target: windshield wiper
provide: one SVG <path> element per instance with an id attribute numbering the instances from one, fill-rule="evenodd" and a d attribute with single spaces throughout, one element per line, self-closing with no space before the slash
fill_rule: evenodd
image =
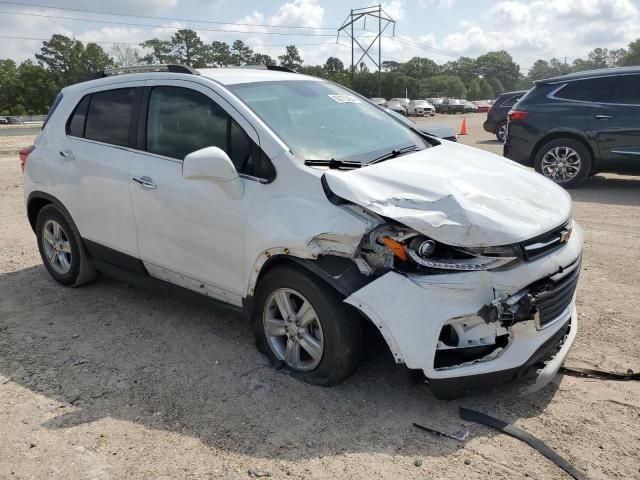
<path id="1" fill-rule="evenodd" d="M 360 162 L 353 161 L 337 160 L 332 158 L 328 160 L 320 159 L 308 159 L 304 161 L 304 164 L 310 166 L 325 166 L 331 169 L 353 169 L 362 167 L 364 165 Z"/>
<path id="2" fill-rule="evenodd" d="M 419 145 L 412 145 L 395 150 L 395 149 L 390 152 L 373 159 L 364 165 L 369 165 L 377 163 L 393 158 L 395 158 L 401 155 L 415 151 L 420 150 Z"/>

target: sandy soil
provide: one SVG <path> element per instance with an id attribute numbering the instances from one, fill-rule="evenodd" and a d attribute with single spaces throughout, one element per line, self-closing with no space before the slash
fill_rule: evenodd
<path id="1" fill-rule="evenodd" d="M 465 424 L 456 413 L 459 406 L 471 407 L 512 422 L 544 440 L 593 479 L 640 479 L 640 386 L 635 382 L 615 382 L 561 377 L 537 395 L 519 398 L 516 386 L 508 386 L 451 402 L 437 401 L 425 386 L 408 384 L 402 369 L 394 365 L 385 347 L 372 339 L 362 366 L 345 384 L 334 388 L 311 387 L 272 369 L 254 348 L 248 326 L 239 318 L 128 286 L 105 278 L 78 290 L 57 286 L 41 265 L 34 236 L 24 215 L 21 176 L 15 154 L 0 161 L 0 478 L 40 479 L 247 478 L 253 473 L 268 473 L 274 478 L 423 479 L 568 478 L 561 470 L 523 443 L 470 423 L 471 436 L 464 444 L 434 436 L 411 427 L 413 421 L 454 433 Z M 584 265 L 578 296 L 580 330 L 567 364 L 617 370 L 640 370 L 640 345 L 637 339 L 640 272 L 640 177 L 601 175 L 574 192 L 574 215 L 585 231 Z M 484 115 L 469 115 L 470 134 L 461 141 L 497 152 L 501 147 L 480 127 Z M 460 117 L 439 116 L 425 121 L 460 122 Z"/>

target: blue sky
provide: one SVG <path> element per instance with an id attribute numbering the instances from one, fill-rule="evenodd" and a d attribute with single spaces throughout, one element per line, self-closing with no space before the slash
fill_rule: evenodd
<path id="1" fill-rule="evenodd" d="M 119 0 L 100 1 L 80 0 L 13 0 L 14 5 L 0 2 L 0 38 L 0 58 L 13 58 L 19 61 L 30 57 L 41 45 L 40 39 L 59 33 L 87 41 L 99 41 L 107 51 L 116 43 L 135 44 L 149 37 L 167 38 L 178 28 L 194 28 L 205 41 L 221 40 L 229 42 L 241 38 L 256 51 L 276 56 L 291 42 L 298 45 L 306 64 L 320 64 L 329 56 L 337 56 L 347 63 L 351 57 L 348 37 L 341 36 L 340 44 L 336 45 L 335 30 L 344 20 L 351 8 L 370 6 L 366 2 L 331 0 Z M 384 37 L 382 51 L 383 59 L 404 61 L 414 56 L 424 56 L 442 63 L 461 55 L 476 56 L 491 50 L 504 49 L 509 51 L 525 72 L 537 58 L 567 58 L 569 62 L 596 47 L 619 48 L 640 37 L 640 0 L 387 0 L 382 6 L 396 21 L 396 38 Z M 363 42 L 374 33 L 364 30 L 356 30 Z M 188 21 L 194 19 L 217 22 L 232 22 L 226 25 Z M 96 14 L 89 11 L 116 13 L 121 15 Z M 366 30 L 373 30 L 374 25 L 369 23 Z"/>

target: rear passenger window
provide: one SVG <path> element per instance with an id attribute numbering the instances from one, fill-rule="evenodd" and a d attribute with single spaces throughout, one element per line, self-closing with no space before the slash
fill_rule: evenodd
<path id="1" fill-rule="evenodd" d="M 129 131 L 135 98 L 135 88 L 127 88 L 99 92 L 92 94 L 88 110 L 84 138 L 94 140 L 115 145 L 128 146 Z"/>
<path id="2" fill-rule="evenodd" d="M 640 75 L 628 75 L 626 76 L 620 76 L 617 87 L 613 92 L 610 102 L 612 103 L 636 105 L 640 105 Z"/>
<path id="3" fill-rule="evenodd" d="M 500 104 L 501 107 L 511 107 L 515 105 L 520 98 L 521 97 L 517 95 L 509 98 Z"/>
<path id="4" fill-rule="evenodd" d="M 239 173 L 267 179 L 271 179 L 276 175 L 272 165 L 266 156 L 241 127 L 217 104 L 207 96 L 196 91 L 184 88 L 168 87 L 154 87 L 150 95 L 147 119 L 146 150 L 152 153 L 182 160 L 190 153 L 211 146 L 219 147 L 227 153 Z"/>
<path id="5" fill-rule="evenodd" d="M 565 99 L 592 102 L 608 102 L 611 92 L 616 88 L 619 81 L 619 77 L 602 77 L 589 79 L 572 81 L 555 93 L 554 97 Z"/>
<path id="6" fill-rule="evenodd" d="M 67 125 L 67 134 L 72 136 L 79 137 L 84 137 L 85 120 L 91 96 L 87 94 L 80 102 L 76 107 Z"/>

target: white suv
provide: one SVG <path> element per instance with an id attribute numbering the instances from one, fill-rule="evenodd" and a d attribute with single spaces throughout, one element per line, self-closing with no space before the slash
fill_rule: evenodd
<path id="1" fill-rule="evenodd" d="M 98 272 L 191 290 L 242 310 L 251 321 L 259 350 L 302 380 L 321 385 L 337 384 L 356 368 L 362 345 L 362 328 L 369 322 L 385 339 L 396 362 L 423 373 L 438 396 L 454 396 L 475 385 L 507 381 L 547 361 L 531 389 L 538 389 L 556 374 L 576 335 L 575 293 L 582 252 L 582 231 L 571 219 L 571 202 L 564 190 L 542 176 L 493 154 L 426 135 L 343 87 L 321 79 L 269 69 L 204 69 L 199 72 L 179 66 L 100 73 L 96 79 L 63 88 L 32 151 L 23 152 L 26 206 L 44 264 L 54 280 L 75 287 L 93 279 Z"/>

